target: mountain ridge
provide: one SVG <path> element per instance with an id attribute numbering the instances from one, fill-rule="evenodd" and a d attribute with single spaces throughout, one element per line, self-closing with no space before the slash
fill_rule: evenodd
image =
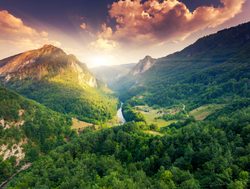
<path id="1" fill-rule="evenodd" d="M 200 53 L 207 50 L 207 46 L 210 46 L 210 49 L 217 47 L 222 47 L 226 45 L 232 47 L 235 43 L 239 46 L 244 45 L 248 40 L 248 43 L 250 39 L 250 35 L 248 32 L 250 28 L 250 22 L 245 22 L 247 23 L 239 24 L 239 25 L 224 29 L 217 32 L 200 38 L 192 44 L 188 46 L 180 51 L 171 54 L 161 58 L 159 58 L 160 60 L 166 58 L 171 58 L 175 56 L 185 56 L 188 58 L 192 56 L 191 52 L 192 53 Z M 224 36 L 227 40 L 218 38 L 220 35 L 224 35 Z M 217 39 L 219 41 L 223 40 L 223 43 L 218 43 Z M 214 39 L 215 43 L 212 43 Z M 207 54 L 202 54 L 205 55 L 209 55 Z M 226 43 L 224 42 L 227 41 Z"/>
<path id="2" fill-rule="evenodd" d="M 12 79 L 17 79 L 21 80 L 27 78 L 40 80 L 46 77 L 50 78 L 63 72 L 67 69 L 73 72 L 78 75 L 78 82 L 82 85 L 86 84 L 92 87 L 97 87 L 97 82 L 93 75 L 89 71 L 86 65 L 80 62 L 75 56 L 71 55 L 67 55 L 63 50 L 52 45 L 44 45 L 43 47 L 38 49 L 29 51 L 1 60 L 0 61 L 0 75 L 5 78 L 3 79 L 7 82 Z"/>
<path id="3" fill-rule="evenodd" d="M 0 61 L 0 81 L 4 86 L 13 90 L 26 97 L 34 100 L 56 111 L 70 115 L 84 121 L 91 122 L 104 122 L 112 118 L 115 114 L 117 101 L 110 91 L 103 83 L 96 79 L 94 75 L 89 70 L 86 65 L 81 63 L 74 55 L 67 55 L 63 50 L 52 45 L 44 45 L 43 47 L 38 49 L 29 51 L 4 59 Z"/>
<path id="4" fill-rule="evenodd" d="M 230 96 L 232 99 L 234 95 L 243 95 L 242 91 L 245 91 L 244 94 L 248 94 L 249 86 L 250 68 L 249 64 L 250 60 L 250 22 L 218 32 L 202 38 L 198 40 L 193 44 L 180 51 L 164 57 L 157 59 L 155 64 L 145 72 L 134 76 L 128 75 L 118 81 L 114 88 L 118 93 L 123 101 L 133 98 L 133 100 L 143 103 L 154 104 L 162 106 L 170 106 L 178 102 L 186 103 L 190 104 L 190 107 L 197 106 L 196 102 L 198 101 L 203 104 L 210 103 L 223 95 Z M 219 91 L 223 88 L 225 92 Z M 203 97 L 200 101 L 196 99 Z M 237 86 L 237 91 L 235 86 Z"/>

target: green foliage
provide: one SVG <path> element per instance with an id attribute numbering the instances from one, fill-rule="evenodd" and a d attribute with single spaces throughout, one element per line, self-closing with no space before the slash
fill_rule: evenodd
<path id="1" fill-rule="evenodd" d="M 182 111 L 179 112 L 175 114 L 164 114 L 162 117 L 163 119 L 167 121 L 172 120 L 180 120 L 188 118 L 187 117 L 187 116 L 186 112 Z"/>
<path id="2" fill-rule="evenodd" d="M 8 84 L 8 86 L 21 94 L 42 104 L 46 106 L 55 111 L 70 115 L 70 116 L 75 117 L 83 121 L 95 123 L 101 123 L 105 122 L 110 119 L 115 115 L 117 107 L 117 100 L 110 94 L 106 94 L 100 90 L 88 87 L 84 89 L 80 86 L 76 85 L 74 86 L 67 84 L 55 83 L 47 81 L 41 81 L 37 82 L 33 81 L 30 84 L 30 81 L 15 81 Z"/>
<path id="3" fill-rule="evenodd" d="M 14 162 L 12 158 L 11 158 L 7 160 L 4 161 L 2 157 L 0 155 L 0 182 L 4 181 L 6 179 L 11 176 L 14 172 L 15 160 Z"/>
<path id="4" fill-rule="evenodd" d="M 250 23 L 249 23 L 202 38 L 197 42 L 181 51 L 157 60 L 156 64 L 146 72 L 135 76 L 131 75 L 121 78 L 117 85 L 116 89 L 124 102 L 131 99 L 135 102 L 145 103 L 151 106 L 158 105 L 162 107 L 167 107 L 179 104 L 185 104 L 188 110 L 193 109 L 205 104 L 218 103 L 222 104 L 227 103 L 236 98 L 250 98 L 250 58 L 249 54 L 250 46 L 250 40 L 246 39 L 250 31 Z"/>
<path id="5" fill-rule="evenodd" d="M 10 148 L 13 144 L 17 144 L 22 141 L 26 141 L 26 144 L 23 145 L 24 149 L 25 156 L 25 160 L 29 161 L 33 161 L 37 159 L 40 154 L 44 154 L 58 146 L 65 143 L 65 138 L 71 135 L 72 130 L 71 132 L 70 128 L 71 124 L 71 119 L 61 114 L 55 112 L 37 103 L 30 100 L 24 98 L 19 95 L 4 88 L 0 87 L 0 119 L 4 120 L 4 125 L 0 125 L 0 146 L 4 145 L 8 145 Z M 10 163 L 11 158 L 4 161 L 1 159 L 0 183 L 14 172 L 17 163 Z M 15 125 L 19 122 L 23 122 L 23 125 Z M 9 125 L 9 128 L 4 128 L 5 124 Z M 24 115 L 19 115 L 21 110 Z"/>
<path id="6" fill-rule="evenodd" d="M 46 186 L 50 188 L 73 188 L 144 188 L 185 188 L 189 189 L 200 188 L 246 188 L 249 183 L 249 159 L 250 155 L 249 140 L 250 128 L 249 130 L 250 112 L 250 108 L 248 107 L 236 111 L 227 116 L 219 116 L 216 120 L 191 123 L 184 127 L 175 129 L 163 137 L 146 135 L 141 130 L 141 123 L 131 122 L 116 128 L 102 130 L 97 132 L 89 131 L 82 134 L 79 137 L 49 153 L 50 154 L 36 162 L 29 172 L 20 174 L 11 184 L 9 188 L 37 188 L 41 186 Z"/>
<path id="7" fill-rule="evenodd" d="M 141 114 L 143 113 L 137 112 L 134 110 L 133 109 L 129 103 L 127 103 L 123 105 L 123 109 L 122 110 L 125 120 L 128 121 L 144 122 L 145 122 L 145 119 L 143 115 Z"/>

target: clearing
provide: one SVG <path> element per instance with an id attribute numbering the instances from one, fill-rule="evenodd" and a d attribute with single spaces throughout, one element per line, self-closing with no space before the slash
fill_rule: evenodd
<path id="1" fill-rule="evenodd" d="M 159 136 L 163 136 L 165 135 L 161 133 L 156 131 L 148 130 L 147 130 L 143 131 L 143 132 L 150 135 Z"/>
<path id="2" fill-rule="evenodd" d="M 192 116 L 194 116 L 195 119 L 199 121 L 201 121 L 205 119 L 210 115 L 220 109 L 224 107 L 226 105 L 222 104 L 207 104 L 209 105 L 204 105 L 199 107 L 195 109 L 188 113 Z"/>
<path id="3" fill-rule="evenodd" d="M 135 111 L 142 113 L 145 118 L 146 122 L 149 124 L 154 124 L 158 126 L 159 127 L 163 127 L 168 126 L 173 123 L 177 121 L 178 120 L 175 120 L 167 121 L 161 118 L 158 117 L 161 117 L 165 113 L 164 109 L 153 109 L 152 107 L 146 106 L 135 106 Z"/>
<path id="4" fill-rule="evenodd" d="M 72 124 L 73 122 L 72 127 L 72 129 L 77 130 L 82 130 L 88 127 L 90 127 L 95 126 L 91 123 L 89 123 L 82 121 L 81 121 L 75 118 L 72 118 Z"/>

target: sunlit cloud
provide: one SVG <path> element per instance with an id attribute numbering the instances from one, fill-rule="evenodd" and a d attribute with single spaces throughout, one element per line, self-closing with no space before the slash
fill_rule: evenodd
<path id="1" fill-rule="evenodd" d="M 0 10 L 0 43 L 3 44 L 8 47 L 8 46 L 12 46 L 12 48 L 16 48 L 24 50 L 26 49 L 37 48 L 48 43 L 58 46 L 62 45 L 57 41 L 51 40 L 50 41 L 48 32 L 44 31 L 39 31 L 32 27 L 25 24 L 22 19 L 15 16 L 10 13 L 6 10 Z"/>
<path id="2" fill-rule="evenodd" d="M 188 9 L 186 5 L 178 0 L 166 0 L 162 1 L 156 0 L 149 0 L 145 1 L 139 0 L 120 0 L 112 4 L 109 11 L 110 18 L 115 20 L 115 27 L 106 26 L 102 28 L 102 32 L 98 34 L 98 41 L 101 37 L 102 41 L 108 40 L 114 42 L 114 41 L 125 44 L 134 44 L 138 45 L 145 44 L 155 44 L 170 41 L 184 40 L 193 33 L 208 28 L 216 27 L 219 25 L 232 18 L 240 12 L 245 1 L 246 0 L 221 0 L 222 6 L 218 7 L 210 6 L 201 6 L 196 8 L 193 12 Z"/>
<path id="3" fill-rule="evenodd" d="M 113 32 L 111 27 L 107 27 L 107 25 L 105 24 L 102 25 L 102 30 L 97 35 L 97 39 L 90 44 L 91 47 L 97 50 L 102 50 L 109 51 L 114 49 L 118 47 L 118 46 L 117 42 L 112 39 L 113 35 Z"/>
<path id="4" fill-rule="evenodd" d="M 15 15 L 15 9 L 11 12 L 0 9 L 0 59 L 31 49 L 39 48 L 45 44 L 52 44 L 63 49 L 68 53 L 75 54 L 81 61 L 86 63 L 90 66 L 105 64 L 112 64 L 131 63 L 136 62 L 144 56 L 148 54 L 154 57 L 161 57 L 182 49 L 199 38 L 224 28 L 233 26 L 243 22 L 242 20 L 249 21 L 249 2 L 245 0 L 221 0 L 221 4 L 214 6 L 201 6 L 192 11 L 180 0 L 114 0 L 112 4 L 108 6 L 108 18 L 102 17 L 101 19 L 98 12 L 93 16 L 81 12 L 77 15 L 73 15 L 71 12 L 65 17 L 70 17 L 70 23 L 62 23 L 55 13 L 55 18 L 50 20 L 36 17 L 33 13 L 26 12 L 20 8 L 18 12 L 26 17 L 20 17 Z M 29 16 L 28 20 L 24 19 Z M 53 10 L 51 14 L 53 18 Z"/>

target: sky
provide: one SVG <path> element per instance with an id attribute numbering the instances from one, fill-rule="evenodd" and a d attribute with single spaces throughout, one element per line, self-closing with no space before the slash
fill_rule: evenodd
<path id="1" fill-rule="evenodd" d="M 29 50 L 39 48 L 46 44 L 51 44 L 63 49 L 70 54 L 74 54 L 81 61 L 92 67 L 103 65 L 109 65 L 131 63 L 135 63 L 147 55 L 157 58 L 165 56 L 181 49 L 193 43 L 199 38 L 229 27 L 250 21 L 250 0 L 35 0 L 0 0 L 0 59 Z"/>

